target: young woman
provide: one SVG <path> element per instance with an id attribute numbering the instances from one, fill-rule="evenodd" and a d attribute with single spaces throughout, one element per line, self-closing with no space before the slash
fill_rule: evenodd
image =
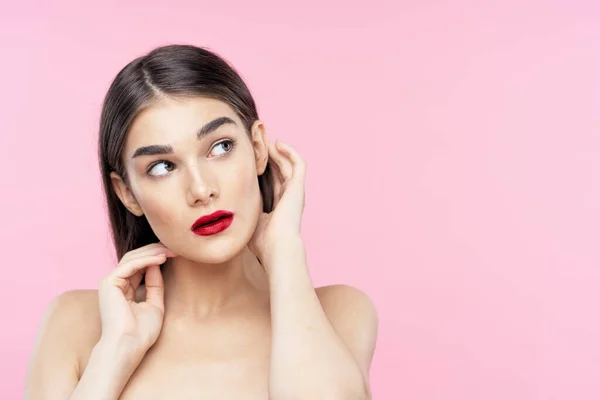
<path id="1" fill-rule="evenodd" d="M 304 202 L 305 162 L 290 145 L 269 141 L 264 125 L 259 119 L 254 100 L 242 79 L 224 59 L 205 49 L 187 45 L 162 46 L 131 62 L 117 75 L 106 96 L 100 118 L 99 160 L 119 264 L 99 283 L 99 290 L 76 290 L 61 294 L 51 303 L 42 323 L 28 371 L 26 398 L 33 399 L 303 399 L 370 399 L 369 372 L 377 335 L 377 316 L 370 299 L 359 290 L 343 285 L 312 288 L 300 231 Z"/>

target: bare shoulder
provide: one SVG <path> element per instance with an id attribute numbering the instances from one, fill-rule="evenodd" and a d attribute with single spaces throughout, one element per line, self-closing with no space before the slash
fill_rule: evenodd
<path id="1" fill-rule="evenodd" d="M 79 335 L 84 338 L 98 334 L 98 339 L 101 332 L 100 315 L 98 296 L 98 290 L 86 289 L 67 291 L 58 296 L 63 297 L 64 305 L 64 311 L 70 313 L 72 317 L 77 317 L 79 321 L 81 331 Z"/>
<path id="2" fill-rule="evenodd" d="M 95 345 L 100 338 L 101 328 L 98 298 L 98 290 L 70 290 L 62 293 L 55 297 L 47 309 L 43 324 L 48 331 L 53 331 L 61 337 L 73 350 L 79 361 L 82 354 Z"/>
<path id="3" fill-rule="evenodd" d="M 101 324 L 98 297 L 98 290 L 93 290 L 75 290 L 66 292 L 60 295 L 63 306 L 62 314 L 65 314 L 65 318 L 69 319 L 71 328 L 68 333 L 76 350 L 78 376 L 80 377 L 84 370 L 92 350 L 100 338 L 101 334 Z"/>
<path id="4" fill-rule="evenodd" d="M 364 371 L 368 371 L 375 348 L 378 330 L 378 316 L 374 304 L 367 294 L 357 288 L 347 285 L 333 285 L 316 288 L 316 292 L 324 312 L 338 334 L 354 354 Z"/>
<path id="5" fill-rule="evenodd" d="M 39 326 L 27 373 L 27 398 L 38 398 L 37 394 L 50 393 L 66 393 L 74 387 L 79 378 L 79 367 L 81 358 L 98 339 L 100 334 L 100 324 L 97 291 L 93 290 L 74 290 L 62 293 L 55 297 L 47 307 Z"/>
<path id="6" fill-rule="evenodd" d="M 329 318 L 340 319 L 350 319 L 356 322 L 373 323 L 377 323 L 377 313 L 374 304 L 367 294 L 359 289 L 348 285 L 330 285 L 316 288 L 317 295 L 325 312 Z"/>
<path id="7" fill-rule="evenodd" d="M 83 331 L 77 332 L 70 330 L 76 337 L 86 336 L 85 333 L 94 333 L 100 328 L 99 313 L 98 290 L 73 290 L 64 292 L 60 294 L 54 299 L 49 307 L 48 312 L 51 315 L 55 315 L 55 318 L 73 323 L 72 327 L 77 327 Z"/>
<path id="8" fill-rule="evenodd" d="M 85 315 L 92 311 L 99 313 L 98 304 L 98 291 L 89 289 L 82 289 L 78 290 L 72 290 L 64 292 L 55 297 L 50 304 L 49 311 L 53 312 L 57 311 L 62 313 L 64 311 L 74 312 L 80 317 Z"/>

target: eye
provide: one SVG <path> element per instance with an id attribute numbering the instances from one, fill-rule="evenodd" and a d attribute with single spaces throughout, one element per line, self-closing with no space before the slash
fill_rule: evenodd
<path id="1" fill-rule="evenodd" d="M 173 169 L 174 165 L 171 162 L 167 161 L 158 161 L 150 166 L 147 172 L 149 174 L 147 175 L 156 176 L 162 176 L 169 172 Z"/>
<path id="2" fill-rule="evenodd" d="M 229 139 L 227 139 L 215 144 L 215 145 L 211 150 L 211 156 L 220 156 L 224 154 L 228 153 L 232 151 L 234 146 L 234 141 Z"/>

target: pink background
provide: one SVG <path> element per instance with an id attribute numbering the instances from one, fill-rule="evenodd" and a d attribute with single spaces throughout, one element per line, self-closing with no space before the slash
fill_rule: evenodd
<path id="1" fill-rule="evenodd" d="M 212 48 L 231 61 L 247 80 L 271 135 L 293 143 L 305 156 L 309 168 L 305 233 L 315 285 L 342 283 L 358 286 L 371 296 L 380 314 L 380 333 L 372 371 L 374 399 L 512 399 L 600 399 L 600 257 L 598 253 L 600 226 L 600 10 L 598 1 L 382 1 L 353 2 L 313 0 L 287 6 L 275 1 L 231 2 L 131 2 L 104 1 L 95 5 L 61 1 L 14 4 L 0 12 L 2 95 L 0 99 L 0 158 L 1 162 L 0 239 L 3 258 L 0 287 L 0 398 L 21 398 L 26 369 L 40 319 L 50 300 L 65 289 L 95 288 L 99 277 L 114 266 L 96 165 L 95 142 L 101 101 L 111 79 L 127 62 L 158 45 L 185 42 Z"/>

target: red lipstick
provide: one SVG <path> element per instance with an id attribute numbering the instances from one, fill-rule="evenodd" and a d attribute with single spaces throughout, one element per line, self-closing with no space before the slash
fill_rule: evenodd
<path id="1" fill-rule="evenodd" d="M 196 234 L 202 236 L 207 236 L 216 234 L 226 229 L 233 222 L 233 213 L 225 210 L 219 210 L 199 218 L 192 224 L 191 230 Z"/>

